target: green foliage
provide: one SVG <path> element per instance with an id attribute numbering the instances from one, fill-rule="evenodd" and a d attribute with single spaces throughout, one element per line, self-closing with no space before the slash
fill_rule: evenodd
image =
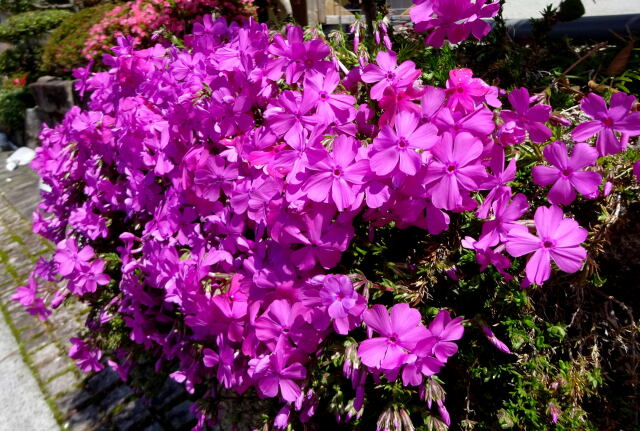
<path id="1" fill-rule="evenodd" d="M 11 16 L 0 26 L 0 41 L 11 43 L 17 43 L 26 40 L 36 38 L 46 32 L 55 28 L 66 18 L 72 14 L 72 12 L 52 9 L 53 10 L 34 11 L 26 12 Z"/>
<path id="2" fill-rule="evenodd" d="M 29 107 L 33 105 L 33 100 L 29 91 L 24 88 L 0 88 L 0 128 L 3 132 L 14 133 L 24 129 L 25 114 L 25 110 Z"/>
<path id="3" fill-rule="evenodd" d="M 81 53 L 88 35 L 89 29 L 100 21 L 106 13 L 113 9 L 116 5 L 109 3 L 108 3 L 84 9 L 74 15 L 67 17 L 51 35 L 43 49 L 41 70 L 46 73 L 55 74 L 64 74 L 68 73 L 73 69 L 84 65 L 87 61 Z"/>
<path id="4" fill-rule="evenodd" d="M 34 0 L 0 0 L 0 11 L 4 11 L 14 13 L 18 13 L 25 12 L 32 9 L 33 7 Z"/>
<path id="5" fill-rule="evenodd" d="M 1 53 L 0 54 L 0 74 L 9 76 L 15 74 L 31 72 L 38 69 L 39 61 L 41 54 L 41 49 L 39 45 L 26 42 L 19 42 L 14 46 Z"/>

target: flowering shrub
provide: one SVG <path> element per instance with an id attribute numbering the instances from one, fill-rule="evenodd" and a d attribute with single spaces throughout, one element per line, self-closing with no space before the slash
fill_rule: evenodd
<path id="1" fill-rule="evenodd" d="M 445 89 L 421 84 L 421 69 L 390 51 L 378 51 L 375 62 L 348 71 L 321 37 L 305 40 L 302 29 L 292 26 L 271 36 L 266 26 L 251 21 L 237 25 L 205 17 L 185 39 L 186 48 L 158 46 L 137 51 L 130 40 L 120 38 L 112 56 L 105 57 L 106 72 L 76 71 L 78 92 L 89 95 L 86 111 L 75 107 L 55 129 L 44 129 L 34 165 L 48 187 L 34 219 L 34 230 L 58 245 L 52 260 L 40 259 L 26 286 L 21 286 L 14 298 L 43 319 L 70 295 L 91 302 L 90 337 L 73 340 L 72 356 L 84 370 L 101 370 L 104 350 L 120 375 L 127 379 L 144 350 L 156 365 L 201 398 L 198 428 L 202 428 L 219 414 L 213 401 L 222 388 L 274 399 L 270 412 L 277 429 L 329 413 L 339 422 L 364 424 L 373 414 L 379 429 L 413 429 L 412 420 L 440 429 L 451 423 L 442 386 L 437 376 L 457 352 L 464 331 L 463 318 L 445 309 L 424 308 L 420 299 L 408 303 L 400 287 L 365 267 L 362 246 L 375 250 L 375 240 L 407 230 L 427 239 L 452 231 L 457 242 L 448 246 L 471 250 L 483 272 L 493 266 L 512 287 L 544 284 L 555 273 L 579 272 L 588 255 L 583 244 L 588 234 L 563 206 L 578 198 L 595 199 L 607 193 L 591 143 L 570 143 L 567 126 L 550 128 L 551 108 L 523 89 L 512 90 L 507 97 L 512 109 L 501 109 L 505 92 L 484 82 L 468 69 L 451 69 Z M 609 135 L 599 154 L 623 150 L 630 137 L 640 135 L 640 113 L 631 112 L 633 98 L 616 96 L 609 111 L 603 99 L 592 94 L 582 107 L 595 120 L 572 129 L 575 139 L 584 141 L 596 133 Z M 522 149 L 551 141 L 542 152 L 551 166 L 537 165 L 532 176 L 539 185 L 552 185 L 548 205 L 522 193 L 530 183 L 529 172 L 518 165 Z M 512 352 L 487 325 L 472 321 L 504 355 Z M 457 281 L 463 274 L 453 266 L 439 268 L 435 276 Z M 392 401 L 390 409 L 378 412 L 379 397 Z M 477 223 L 479 230 L 462 223 L 463 218 Z M 62 280 L 65 287 L 53 288 L 47 283 Z"/>
<path id="2" fill-rule="evenodd" d="M 134 0 L 117 6 L 107 13 L 101 21 L 91 27 L 87 38 L 82 49 L 82 54 L 86 59 L 100 60 L 102 54 L 108 52 L 115 43 L 117 36 L 127 35 L 133 45 L 138 46 L 143 43 L 149 44 L 154 33 L 163 29 L 174 34 L 182 34 L 188 27 L 192 23 L 205 14 L 215 11 L 230 19 L 252 16 L 253 12 L 252 0 L 172 0 Z"/>

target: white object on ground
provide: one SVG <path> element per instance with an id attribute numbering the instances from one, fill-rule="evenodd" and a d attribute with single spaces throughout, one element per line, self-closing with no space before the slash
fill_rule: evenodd
<path id="1" fill-rule="evenodd" d="M 6 161 L 6 168 L 9 172 L 15 170 L 17 166 L 27 165 L 33 160 L 35 156 L 35 152 L 33 149 L 26 147 L 19 148 L 8 157 Z"/>

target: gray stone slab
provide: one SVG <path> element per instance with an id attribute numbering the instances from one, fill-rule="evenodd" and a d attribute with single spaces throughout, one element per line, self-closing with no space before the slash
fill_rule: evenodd
<path id="1" fill-rule="evenodd" d="M 17 343 L 4 319 L 0 317 L 0 407 L 0 431 L 34 430 L 43 431 L 56 431 L 60 429 L 38 386 L 36 381 L 31 371 L 25 363 L 20 355 Z"/>

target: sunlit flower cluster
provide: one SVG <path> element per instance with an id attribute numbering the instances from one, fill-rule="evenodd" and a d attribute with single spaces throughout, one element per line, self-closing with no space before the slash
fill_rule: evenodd
<path id="1" fill-rule="evenodd" d="M 342 274 L 341 260 L 355 237 L 358 224 L 366 223 L 373 231 L 381 226 L 419 227 L 434 236 L 448 229 L 452 213 L 472 213 L 484 222 L 479 238 L 466 237 L 462 245 L 473 250 L 482 269 L 492 265 L 507 279 L 521 278 L 523 284 L 543 284 L 553 272 L 552 261 L 562 272 L 577 272 L 586 258 L 586 230 L 564 214 L 561 205 L 569 205 L 579 195 L 597 199 L 602 180 L 596 164 L 597 155 L 622 150 L 625 137 L 640 134 L 640 114 L 630 112 L 630 100 L 617 96 L 609 110 L 599 96 L 591 96 L 582 106 L 595 121 L 578 126 L 573 136 L 582 141 L 599 132 L 597 150 L 587 143 L 550 143 L 543 152 L 550 165 L 534 167 L 534 181 L 543 186 L 554 184 L 549 192 L 550 205 L 531 210 L 526 196 L 511 191 L 518 167 L 512 148 L 527 140 L 543 144 L 553 136 L 547 124 L 552 110 L 522 88 L 508 94 L 511 109 L 500 109 L 502 91 L 484 82 L 467 69 L 452 70 L 445 89 L 422 85 L 421 72 L 411 61 L 400 62 L 393 51 L 381 51 L 374 62 L 343 74 L 324 39 L 305 40 L 301 28 L 289 25 L 284 34 L 270 35 L 266 26 L 252 22 L 232 24 L 206 17 L 185 40 L 187 48 L 157 46 L 139 51 L 122 37 L 112 56 L 105 57 L 108 72 L 79 74 L 78 88 L 90 95 L 86 109 L 73 108 L 58 127 L 44 129 L 34 165 L 48 187 L 33 224 L 36 231 L 58 245 L 52 261 L 40 261 L 28 286 L 21 287 L 16 299 L 43 317 L 69 294 L 87 298 L 107 288 L 117 292 L 92 324 L 96 331 L 116 314 L 121 316 L 134 342 L 157 354 L 159 364 L 175 362 L 173 377 L 191 391 L 214 378 L 223 386 L 241 392 L 253 387 L 261 397 L 277 398 L 283 404 L 275 426 L 286 427 L 294 411 L 303 423 L 312 416 L 318 401 L 309 384 L 314 360 L 329 336 L 350 336 L 360 343 L 342 369 L 354 388 L 353 411 L 340 420 L 356 417 L 366 405 L 366 380 L 400 381 L 422 398 L 431 379 L 457 351 L 456 341 L 463 336 L 462 319 L 442 309 L 430 323 L 419 310 L 401 302 L 388 306 L 369 299 L 373 284 L 361 274 Z M 100 351 L 76 339 L 72 355 L 88 370 L 100 368 Z M 524 274 L 511 273 L 512 257 L 528 256 Z M 41 281 L 67 280 L 66 287 L 50 292 Z M 449 421 L 442 399 L 436 401 L 443 421 Z M 490 341 L 506 352 L 510 350 L 490 332 Z M 119 369 L 127 370 L 125 354 Z M 534 223 L 526 221 L 527 214 L 534 214 Z"/>

